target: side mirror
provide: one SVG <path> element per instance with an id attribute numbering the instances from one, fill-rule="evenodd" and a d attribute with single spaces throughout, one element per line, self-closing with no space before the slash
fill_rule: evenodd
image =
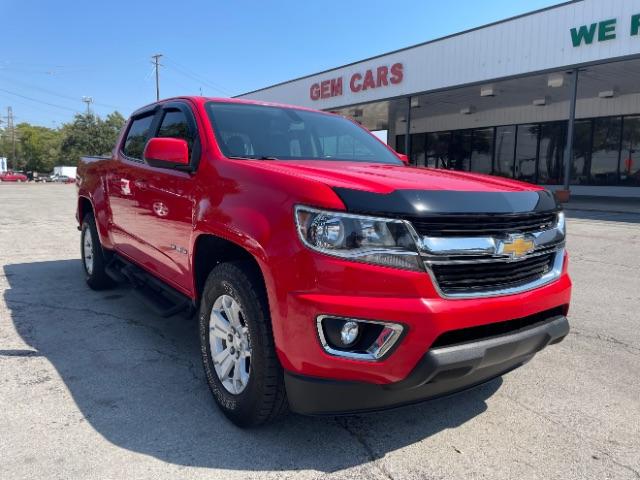
<path id="1" fill-rule="evenodd" d="M 184 167 L 189 165 L 189 157 L 188 144 L 184 139 L 155 137 L 150 139 L 146 144 L 143 155 L 146 162 L 150 165 L 155 167 L 168 168 Z"/>
<path id="2" fill-rule="evenodd" d="M 405 165 L 405 166 L 409 166 L 410 163 L 409 160 L 408 156 L 405 154 L 397 153 L 397 154 L 399 158 Z"/>

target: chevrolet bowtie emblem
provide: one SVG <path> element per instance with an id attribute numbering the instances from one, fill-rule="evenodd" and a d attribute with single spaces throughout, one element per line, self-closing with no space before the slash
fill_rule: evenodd
<path id="1" fill-rule="evenodd" d="M 509 239 L 502 241 L 499 254 L 510 255 L 511 259 L 516 259 L 524 256 L 530 253 L 535 249 L 535 245 L 534 241 L 521 235 L 512 235 Z"/>

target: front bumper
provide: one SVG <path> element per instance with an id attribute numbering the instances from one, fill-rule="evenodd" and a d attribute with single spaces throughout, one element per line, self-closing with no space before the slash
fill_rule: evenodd
<path id="1" fill-rule="evenodd" d="M 304 376 L 286 372 L 285 381 L 290 408 L 297 413 L 313 415 L 350 413 L 372 411 L 410 404 L 460 391 L 488 381 L 509 371 L 527 362 L 538 352 L 547 346 L 561 341 L 569 333 L 569 324 L 565 316 L 555 316 L 527 328 L 507 334 L 476 341 L 431 349 L 425 354 L 405 379 L 394 383 L 379 384 L 351 381 L 344 381 Z"/>

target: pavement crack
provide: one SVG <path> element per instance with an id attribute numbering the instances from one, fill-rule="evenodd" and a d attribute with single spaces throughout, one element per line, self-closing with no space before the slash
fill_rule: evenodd
<path id="1" fill-rule="evenodd" d="M 390 472 L 385 468 L 385 466 L 376 461 L 382 458 L 382 457 L 376 453 L 372 446 L 367 443 L 364 437 L 355 426 L 350 425 L 349 418 L 359 419 L 359 417 L 336 417 L 335 419 L 336 423 L 346 431 L 362 448 L 365 452 L 370 462 L 389 480 L 394 480 L 394 478 Z"/>
<path id="2" fill-rule="evenodd" d="M 635 354 L 640 353 L 640 348 L 630 344 L 622 341 L 614 337 L 597 334 L 590 334 L 579 330 L 571 329 L 570 334 L 580 337 L 602 341 L 608 343 L 626 348 L 633 351 Z"/>
<path id="3" fill-rule="evenodd" d="M 601 451 L 601 453 L 607 457 L 613 463 L 621 468 L 622 468 L 632 473 L 635 477 L 636 478 L 640 479 L 640 472 L 629 465 L 622 463 L 618 461 L 614 458 L 607 452 L 605 452 Z"/>
<path id="4" fill-rule="evenodd" d="M 18 305 L 32 307 L 37 307 L 67 312 L 72 311 L 74 312 L 105 317 L 125 322 L 129 324 L 149 329 L 166 341 L 167 339 L 163 332 L 155 326 L 140 322 L 130 318 L 107 312 L 100 311 L 89 308 L 83 308 L 67 306 L 61 306 L 17 300 L 12 299 L 10 302 L 7 302 L 7 306 L 11 309 L 13 304 Z"/>
<path id="5" fill-rule="evenodd" d="M 597 439 L 593 439 L 580 433 L 575 429 L 540 412 L 535 410 L 524 403 L 509 395 L 504 394 L 505 398 L 513 402 L 522 408 L 535 415 L 561 428 L 583 440 L 594 441 L 595 443 L 594 449 L 598 451 L 602 455 L 606 456 L 614 464 L 634 474 L 636 478 L 640 478 L 640 472 L 632 467 L 618 461 L 608 452 L 602 449 L 598 444 Z"/>

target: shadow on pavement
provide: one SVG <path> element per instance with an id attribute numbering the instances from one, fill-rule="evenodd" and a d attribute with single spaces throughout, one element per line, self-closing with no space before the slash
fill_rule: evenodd
<path id="1" fill-rule="evenodd" d="M 253 471 L 310 469 L 331 472 L 362 464 L 447 429 L 461 425 L 486 410 L 485 402 L 502 384 L 501 378 L 450 398 L 376 414 L 336 418 L 311 418 L 292 415 L 277 424 L 254 430 L 240 430 L 227 421 L 217 409 L 206 385 L 200 362 L 195 320 L 156 318 L 123 289 L 95 293 L 86 287 L 78 259 L 7 265 L 3 269 L 11 287 L 3 294 L 16 329 L 31 349 L 1 350 L 0 355 L 43 356 L 54 366 L 85 418 L 99 434 L 117 446 L 179 465 Z"/>

